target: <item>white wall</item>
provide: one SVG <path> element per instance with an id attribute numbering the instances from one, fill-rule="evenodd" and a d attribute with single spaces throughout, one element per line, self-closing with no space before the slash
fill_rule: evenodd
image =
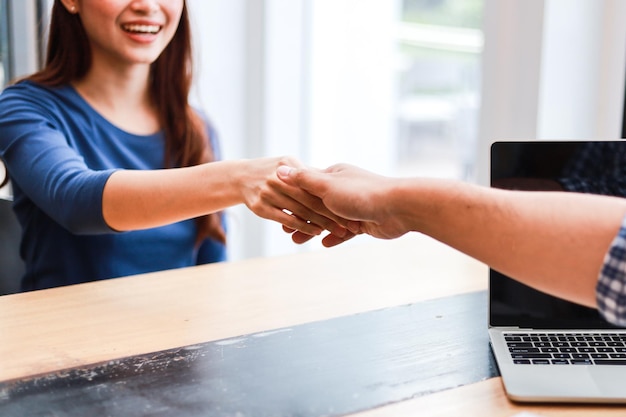
<path id="1" fill-rule="evenodd" d="M 479 157 L 478 182 L 487 184 L 489 146 L 494 140 L 509 139 L 612 139 L 620 137 L 624 91 L 624 71 L 626 67 L 626 3 L 622 0 L 541 0 L 529 1 L 507 0 L 486 0 L 484 65 L 481 122 L 478 153 Z"/>
<path id="2" fill-rule="evenodd" d="M 234 159 L 284 155 L 293 155 L 303 158 L 302 137 L 304 96 L 303 68 L 304 2 L 300 0 L 228 0 L 190 0 L 188 4 L 192 15 L 200 67 L 197 74 L 197 99 L 213 119 L 220 133 L 224 159 Z M 234 259 L 272 255 L 282 246 L 288 251 L 298 250 L 278 224 L 259 219 L 243 206 L 228 209 L 229 231 L 229 258 Z"/>
<path id="3" fill-rule="evenodd" d="M 247 118 L 248 108 L 248 77 L 251 72 L 248 66 L 247 48 L 249 43 L 246 16 L 248 8 L 246 0 L 187 0 L 193 27 L 196 61 L 196 72 L 194 93 L 194 100 L 209 114 L 220 134 L 223 158 L 230 159 L 248 157 L 246 146 L 249 135 Z M 229 238 L 229 258 L 236 259 L 254 256 L 254 251 L 248 242 L 253 241 L 250 236 L 258 235 L 259 225 L 247 224 L 252 221 L 243 206 L 228 210 Z"/>
<path id="4" fill-rule="evenodd" d="M 550 0 L 546 4 L 544 41 L 542 55 L 542 76 L 541 80 L 538 137 L 548 139 L 569 138 L 573 139 L 600 138 L 614 139 L 620 137 L 622 115 L 620 103 L 624 95 L 624 74 L 626 51 L 626 2 L 618 0 Z"/>
<path id="5" fill-rule="evenodd" d="M 484 25 L 483 73 L 481 105 L 476 174 L 478 183 L 488 184 L 489 148 L 493 141 L 503 139 L 523 139 L 536 138 L 541 66 L 541 49 L 543 34 L 544 1 L 485 0 Z"/>
<path id="6" fill-rule="evenodd" d="M 400 2 L 396 0 L 312 0 L 312 38 L 310 48 L 311 59 L 309 148 L 313 165 L 324 167 L 340 161 L 349 162 L 382 172 L 388 172 L 393 159 L 396 118 L 396 98 L 395 73 L 398 57 L 396 52 Z"/>
<path id="7" fill-rule="evenodd" d="M 398 2 L 374 0 L 246 0 L 188 0 L 193 20 L 199 61 L 197 99 L 214 120 L 221 134 L 225 158 L 229 159 L 284 155 L 292 155 L 319 167 L 344 160 L 380 171 L 388 169 L 392 147 L 385 143 L 393 139 L 393 85 L 395 34 Z M 293 244 L 278 224 L 258 219 L 242 206 L 229 210 L 230 259 L 285 254 L 319 247 L 319 240 L 300 247 Z"/>
<path id="8" fill-rule="evenodd" d="M 207 111 L 220 130 L 224 156 L 230 158 L 243 155 L 246 135 L 246 126 L 244 119 L 246 112 L 246 78 L 248 72 L 246 66 L 246 21 L 243 17 L 246 13 L 246 0 L 187 0 L 192 22 L 195 48 L 196 70 L 194 93 L 194 100 Z"/>

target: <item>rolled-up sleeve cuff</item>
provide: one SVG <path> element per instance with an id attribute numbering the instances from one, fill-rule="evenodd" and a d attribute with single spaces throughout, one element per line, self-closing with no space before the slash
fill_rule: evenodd
<path id="1" fill-rule="evenodd" d="M 626 216 L 618 233 L 611 245 L 605 257 L 596 288 L 596 297 L 599 313 L 608 321 L 616 325 L 626 327 Z"/>

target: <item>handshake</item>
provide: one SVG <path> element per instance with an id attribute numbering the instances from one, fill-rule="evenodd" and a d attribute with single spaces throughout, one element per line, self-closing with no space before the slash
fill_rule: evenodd
<path id="1" fill-rule="evenodd" d="M 328 230 L 328 234 L 321 240 L 324 246 L 331 247 L 346 241 L 358 234 L 366 233 L 378 238 L 391 239 L 398 237 L 410 231 L 410 220 L 404 223 L 402 213 L 410 199 L 404 193 L 409 191 L 401 189 L 403 182 L 408 180 L 387 178 L 347 164 L 338 164 L 323 170 L 306 167 L 293 167 L 286 165 L 280 165 L 275 172 L 280 182 L 274 186 L 287 197 L 285 207 L 280 207 L 281 212 L 275 220 L 281 222 L 285 232 L 292 234 L 292 240 L 299 245 Z"/>
<path id="2" fill-rule="evenodd" d="M 321 240 L 326 247 L 337 245 L 363 232 L 379 238 L 393 239 L 411 231 L 423 233 L 451 247 L 532 288 L 580 304 L 600 309 L 609 321 L 624 326 L 626 314 L 613 313 L 610 306 L 620 306 L 618 311 L 625 311 L 620 300 L 624 298 L 625 262 L 623 258 L 626 232 L 626 199 L 619 197 L 558 191 L 541 192 L 492 188 L 454 180 L 419 178 L 388 178 L 348 165 L 336 165 L 324 170 L 290 166 L 281 164 L 275 170 L 274 179 L 291 198 L 285 207 L 284 231 L 292 233 L 293 242 L 304 242 L 327 229 L 329 233 Z M 609 288 L 619 288 L 619 296 L 608 292 Z"/>

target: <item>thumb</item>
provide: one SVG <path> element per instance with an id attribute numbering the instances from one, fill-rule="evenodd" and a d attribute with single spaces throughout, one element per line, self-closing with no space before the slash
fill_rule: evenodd
<path id="1" fill-rule="evenodd" d="M 286 165 L 282 165 L 278 167 L 276 172 L 278 177 L 284 182 L 290 185 L 298 186 L 297 173 L 297 169 Z"/>
<path id="2" fill-rule="evenodd" d="M 315 170 L 304 168 L 296 168 L 284 165 L 278 167 L 276 172 L 278 177 L 287 184 L 301 188 L 310 192 L 316 185 L 316 180 L 315 176 L 317 172 Z"/>

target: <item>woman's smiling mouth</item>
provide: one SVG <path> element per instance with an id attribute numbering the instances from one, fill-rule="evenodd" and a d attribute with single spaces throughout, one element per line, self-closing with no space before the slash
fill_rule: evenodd
<path id="1" fill-rule="evenodd" d="M 163 28 L 159 25 L 141 24 L 123 24 L 122 27 L 123 30 L 129 33 L 138 34 L 143 34 L 152 35 L 156 34 Z"/>

